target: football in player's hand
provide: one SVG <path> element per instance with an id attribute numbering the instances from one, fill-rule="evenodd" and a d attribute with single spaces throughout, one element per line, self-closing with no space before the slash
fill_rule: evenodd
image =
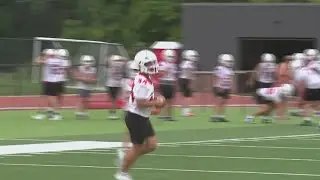
<path id="1" fill-rule="evenodd" d="M 163 108 L 165 105 L 166 100 L 165 97 L 164 97 L 160 95 L 156 97 L 156 99 L 159 103 L 160 104 L 155 107 L 159 108 Z"/>
<path id="2" fill-rule="evenodd" d="M 159 115 L 161 111 L 161 109 L 156 107 L 153 107 L 151 111 L 151 114 L 154 115 Z"/>

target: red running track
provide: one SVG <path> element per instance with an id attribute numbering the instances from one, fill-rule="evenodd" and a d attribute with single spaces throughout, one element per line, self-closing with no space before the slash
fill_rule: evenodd
<path id="1" fill-rule="evenodd" d="M 46 107 L 47 105 L 44 99 L 39 96 L 3 96 L 1 97 L 0 98 L 0 109 L 32 109 L 38 107 Z M 214 99 L 213 95 L 209 93 L 194 93 L 191 103 L 193 105 L 204 106 L 213 104 L 215 100 Z M 231 97 L 231 98 L 228 102 L 229 105 L 241 106 L 242 105 L 254 105 L 254 100 L 253 102 L 252 97 L 246 96 L 238 96 L 236 95 Z M 64 97 L 64 107 L 73 107 L 77 104 L 78 98 L 76 95 L 67 95 L 65 96 Z M 108 98 L 107 94 L 95 94 L 91 97 L 91 101 L 107 102 L 109 98 Z M 175 98 L 175 105 L 181 105 L 183 97 L 179 94 L 177 94 Z"/>

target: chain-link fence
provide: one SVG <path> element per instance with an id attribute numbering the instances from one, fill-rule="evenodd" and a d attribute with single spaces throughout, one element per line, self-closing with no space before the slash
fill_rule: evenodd
<path id="1" fill-rule="evenodd" d="M 36 95 L 41 94 L 42 89 L 40 83 L 34 83 L 32 80 L 31 71 L 34 66 L 30 64 L 20 65 L 0 65 L 0 96 L 11 95 Z M 207 93 L 212 92 L 212 72 L 198 71 L 195 79 L 192 83 L 193 91 L 201 93 Z M 246 82 L 248 79 L 251 71 L 237 71 L 235 78 L 235 86 L 234 93 L 242 94 L 246 93 L 250 93 L 250 89 L 246 87 Z M 68 89 L 66 93 L 76 93 L 76 89 Z M 10 69 L 10 71 L 4 70 L 2 69 Z M 179 88 L 177 84 L 177 89 L 179 92 Z M 69 79 L 72 81 L 72 78 Z"/>

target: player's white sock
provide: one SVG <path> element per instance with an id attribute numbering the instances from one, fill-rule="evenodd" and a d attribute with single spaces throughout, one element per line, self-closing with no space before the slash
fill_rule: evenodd
<path id="1" fill-rule="evenodd" d="M 303 120 L 307 122 L 310 122 L 311 120 L 312 119 L 308 117 L 304 117 Z"/>
<path id="2" fill-rule="evenodd" d="M 252 123 L 254 120 L 254 116 L 246 116 L 245 122 L 250 123 Z"/>

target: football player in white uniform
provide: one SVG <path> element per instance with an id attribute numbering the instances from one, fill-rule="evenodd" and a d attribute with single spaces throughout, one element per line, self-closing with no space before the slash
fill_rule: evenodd
<path id="1" fill-rule="evenodd" d="M 300 97 L 303 97 L 306 103 L 305 106 L 305 110 L 303 113 L 304 120 L 301 125 L 311 125 L 311 109 L 318 110 L 320 99 L 320 76 L 319 67 L 316 62 L 316 59 L 312 60 L 309 59 L 309 64 L 304 67 L 300 70 L 300 73 L 298 77 L 298 84 L 300 95 Z"/>
<path id="2" fill-rule="evenodd" d="M 199 59 L 199 55 L 197 51 L 193 50 L 187 50 L 183 51 L 182 56 L 183 60 L 179 66 L 180 66 L 180 73 L 179 78 L 180 90 L 182 91 L 184 98 L 183 102 L 183 106 L 181 114 L 184 116 L 192 116 L 194 115 L 189 107 L 190 104 L 192 100 L 192 91 L 191 86 L 192 82 L 195 78 L 195 71 L 197 70 L 196 63 Z"/>
<path id="3" fill-rule="evenodd" d="M 111 57 L 106 60 L 107 76 L 106 85 L 106 89 L 109 95 L 112 102 L 112 107 L 109 111 L 109 119 L 118 119 L 118 118 L 116 114 L 117 105 L 117 101 L 121 92 L 121 89 L 126 72 L 126 58 L 123 57 L 119 55 L 112 55 Z"/>
<path id="4" fill-rule="evenodd" d="M 160 117 L 162 119 L 172 121 L 172 103 L 175 93 L 176 79 L 177 67 L 176 63 L 177 57 L 176 53 L 174 50 L 166 49 L 168 50 L 164 50 L 162 55 L 164 60 L 162 63 L 161 61 L 159 65 L 160 81 L 160 92 L 166 99 L 166 116 Z"/>
<path id="5" fill-rule="evenodd" d="M 139 60 L 139 69 L 140 73 L 136 76 L 132 85 L 131 93 L 129 98 L 129 102 L 127 106 L 127 113 L 125 119 L 126 125 L 128 129 L 131 138 L 132 146 L 125 153 L 124 157 L 120 157 L 120 167 L 119 171 L 115 175 L 116 180 L 130 180 L 132 179 L 128 173 L 129 170 L 139 157 L 143 155 L 151 152 L 155 150 L 157 146 L 157 142 L 154 131 L 152 125 L 150 121 L 150 116 L 154 107 L 160 108 L 164 106 L 165 100 L 163 97 L 159 98 L 155 98 L 154 86 L 151 80 L 150 76 L 156 74 L 158 68 L 157 59 L 156 55 L 152 52 L 148 50 L 142 50 L 136 54 L 135 59 Z"/>
<path id="6" fill-rule="evenodd" d="M 43 65 L 43 89 L 44 93 L 47 97 L 50 108 L 52 108 L 52 113 L 49 114 L 49 119 L 52 120 L 61 120 L 62 116 L 57 112 L 55 110 L 59 109 L 62 104 L 62 95 L 64 91 L 64 82 L 66 81 L 67 71 L 70 65 L 69 61 L 67 58 L 69 54 L 67 50 L 63 49 L 59 49 L 61 50 L 47 50 L 51 52 L 48 52 L 49 56 L 45 59 L 43 61 L 37 62 L 42 65 Z M 42 119 L 45 117 L 42 115 L 38 115 L 34 118 L 38 119 Z"/>
<path id="7" fill-rule="evenodd" d="M 277 67 L 275 61 L 276 61 L 276 57 L 272 54 L 269 53 L 265 53 L 261 55 L 261 62 L 255 67 L 254 71 L 249 79 L 248 84 L 252 86 L 255 82 L 255 89 L 264 88 L 268 88 L 272 87 L 275 81 L 276 77 L 276 73 Z"/>
<path id="8" fill-rule="evenodd" d="M 96 68 L 94 67 L 95 63 L 95 59 L 93 56 L 89 55 L 82 55 L 80 59 L 80 65 L 74 72 L 74 79 L 78 81 L 78 85 L 77 83 L 80 98 L 79 103 L 77 108 L 76 117 L 79 119 L 84 119 L 88 118 L 87 110 L 89 99 L 89 98 L 91 94 L 92 85 L 96 82 L 97 78 L 96 77 Z"/>
<path id="9" fill-rule="evenodd" d="M 216 122 L 219 121 L 225 122 L 229 121 L 225 118 L 224 112 L 225 108 L 225 105 L 230 97 L 230 94 L 232 90 L 233 86 L 234 73 L 233 69 L 234 61 L 234 57 L 230 54 L 220 54 L 218 58 L 219 65 L 214 68 L 213 77 L 213 92 L 216 97 L 217 104 L 215 108 L 213 105 L 213 109 L 216 109 L 216 114 L 211 117 L 212 121 Z"/>
<path id="10" fill-rule="evenodd" d="M 35 64 L 40 66 L 42 67 L 45 62 L 45 60 L 49 58 L 53 58 L 55 55 L 55 50 L 51 49 L 44 49 L 41 53 L 35 60 Z M 33 119 L 41 120 L 45 118 L 46 116 L 46 114 L 52 114 L 52 110 L 53 109 L 49 108 L 46 110 L 42 109 L 40 104 L 39 107 L 37 114 L 32 116 Z M 46 96 L 45 95 L 44 91 L 43 94 L 44 96 L 40 97 L 44 99 L 44 101 L 48 101 Z M 42 89 L 44 89 L 44 84 L 46 83 L 42 81 Z M 43 71 L 43 68 L 42 69 Z"/>
<path id="11" fill-rule="evenodd" d="M 292 75 L 292 83 L 295 87 L 295 91 L 293 95 L 295 96 L 299 96 L 298 87 L 298 80 L 301 70 L 305 65 L 307 56 L 303 53 L 296 53 L 292 55 L 292 60 L 290 63 L 290 67 Z M 290 113 L 293 116 L 301 116 L 302 111 L 303 111 L 304 102 L 303 98 L 299 98 L 299 102 L 297 104 L 297 109 L 291 110 Z"/>
<path id="12" fill-rule="evenodd" d="M 294 86 L 290 84 L 284 84 L 279 87 L 264 88 L 260 88 L 256 90 L 258 102 L 262 105 L 259 111 L 250 116 L 247 116 L 245 120 L 246 122 L 251 123 L 255 122 L 254 118 L 257 116 L 269 116 L 271 112 L 275 109 L 282 108 L 284 102 L 288 97 L 292 95 L 294 90 Z M 263 117 L 262 122 L 266 123 L 267 122 L 271 122 L 271 119 L 264 119 Z"/>

